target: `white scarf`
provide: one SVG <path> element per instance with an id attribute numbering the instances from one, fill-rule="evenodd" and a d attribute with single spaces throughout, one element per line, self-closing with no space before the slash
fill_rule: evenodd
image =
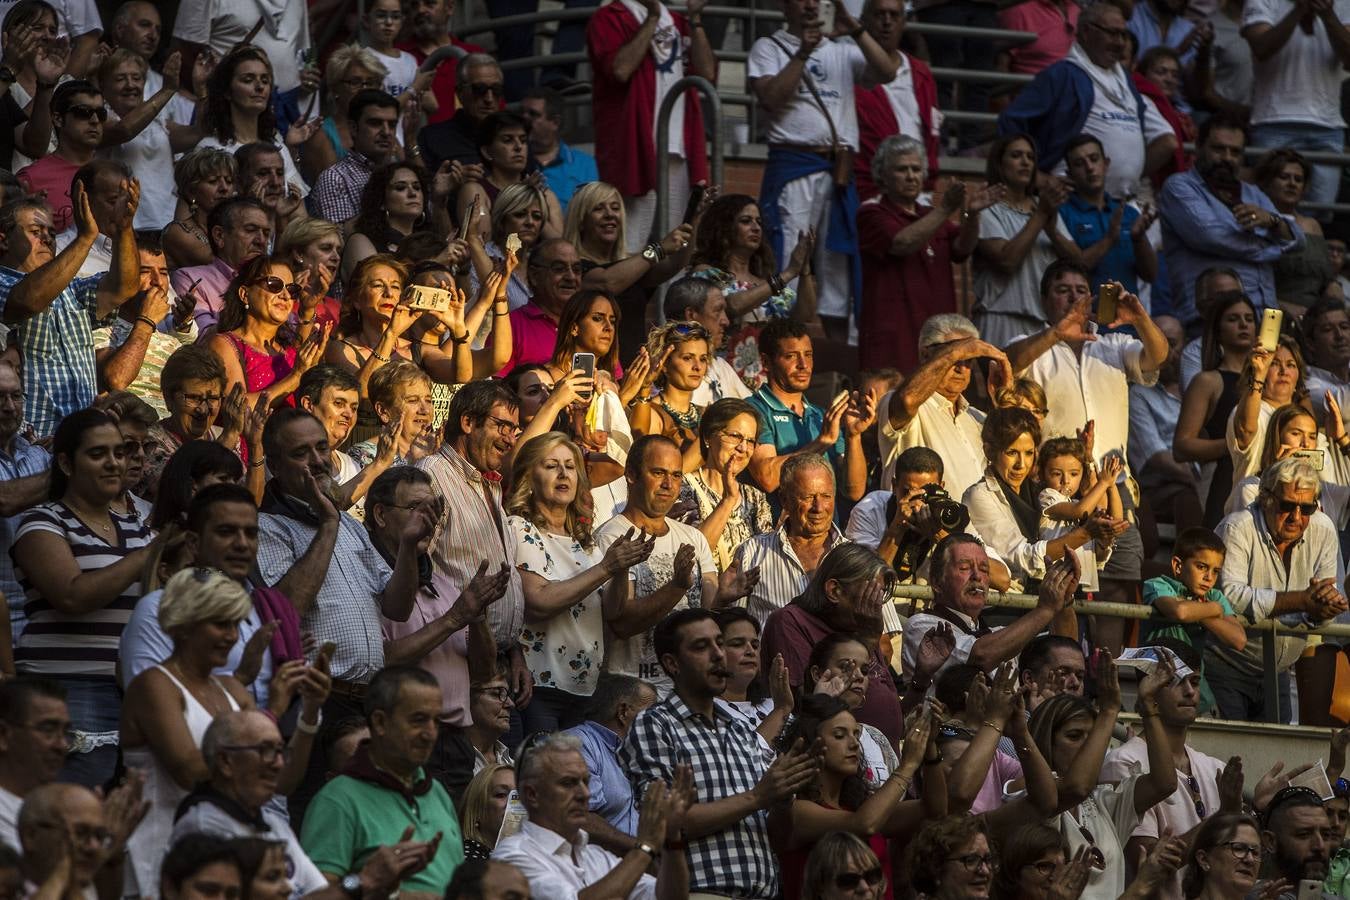
<path id="1" fill-rule="evenodd" d="M 1130 109 L 1132 96 L 1129 77 L 1125 72 L 1121 64 L 1117 63 L 1110 69 L 1103 68 L 1093 63 L 1078 43 L 1074 43 L 1066 59 L 1082 68 L 1088 74 L 1094 85 L 1121 108 Z"/>

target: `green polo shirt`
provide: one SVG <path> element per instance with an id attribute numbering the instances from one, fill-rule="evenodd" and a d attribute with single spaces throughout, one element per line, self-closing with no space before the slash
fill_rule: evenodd
<path id="1" fill-rule="evenodd" d="M 757 409 L 761 419 L 761 428 L 758 438 L 759 444 L 773 444 L 780 456 L 795 452 L 818 437 L 823 429 L 824 411 L 803 398 L 803 414 L 799 415 L 783 404 L 766 384 L 749 397 L 747 401 Z M 844 458 L 845 442 L 842 431 L 836 444 L 826 454 L 832 463 L 837 463 Z"/>
<path id="2" fill-rule="evenodd" d="M 324 874 L 339 877 L 358 871 L 378 848 L 398 842 L 407 827 L 414 826 L 413 841 L 430 841 L 439 831 L 443 836 L 437 855 L 428 866 L 402 883 L 402 890 L 443 894 L 454 872 L 464 859 L 461 834 L 453 804 L 444 787 L 433 778 L 431 790 L 410 800 L 396 791 L 342 774 L 328 782 L 315 797 L 305 812 L 301 840 L 305 852 Z M 419 770 L 418 781 L 426 776 Z"/>

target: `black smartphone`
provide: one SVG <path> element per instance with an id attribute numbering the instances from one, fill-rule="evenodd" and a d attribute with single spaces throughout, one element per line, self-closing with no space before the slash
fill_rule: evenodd
<path id="1" fill-rule="evenodd" d="M 596 358 L 594 353 L 586 352 L 573 353 L 572 360 L 572 370 L 582 370 L 587 378 L 594 379 L 595 371 Z M 588 393 L 582 398 L 589 400 L 592 394 Z"/>
<path id="2" fill-rule="evenodd" d="M 683 224 L 691 224 L 696 214 L 706 192 L 706 187 L 703 185 L 695 185 L 691 191 L 687 206 L 682 221 Z"/>

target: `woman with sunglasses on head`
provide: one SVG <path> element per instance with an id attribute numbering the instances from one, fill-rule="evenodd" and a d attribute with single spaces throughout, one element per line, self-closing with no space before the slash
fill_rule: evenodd
<path id="1" fill-rule="evenodd" d="M 801 896 L 802 900 L 880 900 L 890 887 L 878 857 L 864 840 L 847 831 L 835 831 L 823 836 L 810 851 L 803 874 Z"/>
<path id="2" fill-rule="evenodd" d="M 708 406 L 699 423 L 702 466 L 684 474 L 677 508 L 686 510 L 682 520 L 698 528 L 708 540 L 721 572 L 731 565 L 736 548 L 754 536 L 773 530 L 774 520 L 767 496 L 756 485 L 740 483 L 739 475 L 744 471 L 755 448 L 760 426 L 759 415 L 753 406 L 744 400 L 726 397 Z"/>
<path id="3" fill-rule="evenodd" d="M 769 812 L 770 842 L 780 859 L 784 900 L 797 900 L 801 895 L 807 857 L 815 843 L 831 831 L 847 831 L 867 841 L 886 872 L 890 867 L 888 839 L 906 838 L 916 832 L 926 817 L 945 815 L 945 797 L 936 793 L 937 784 L 925 784 L 925 800 L 904 799 L 930 748 L 930 740 L 935 724 L 932 710 L 924 711 L 908 728 L 899 767 L 873 790 L 862 775 L 860 744 L 861 727 L 842 699 L 816 694 L 805 696 L 779 742 L 783 749 L 797 744 L 820 747 L 820 767 L 813 781 L 786 805 L 775 805 Z M 889 882 L 882 896 L 892 898 Z"/>
<path id="4" fill-rule="evenodd" d="M 1054 822 L 1071 855 L 1086 845 L 1092 862 L 1082 900 L 1116 900 L 1126 888 L 1126 861 L 1123 849 L 1147 810 L 1171 797 L 1177 788 L 1177 771 L 1166 729 L 1156 713 L 1158 692 L 1171 683 L 1173 670 L 1169 662 L 1160 663 L 1138 683 L 1143 735 L 1149 755 L 1149 772 L 1132 775 L 1115 784 L 1097 783 L 1122 701 L 1117 670 L 1107 655 L 1100 664 L 1097 705 L 1073 694 L 1061 694 L 1044 701 L 1032 713 L 1029 724 L 1031 738 L 1056 775 L 1060 813 Z"/>
<path id="5" fill-rule="evenodd" d="M 154 891 L 160 862 L 172 831 L 175 811 L 188 792 L 211 777 L 201 750 L 202 737 L 215 717 L 231 711 L 256 707 L 252 695 L 233 676 L 212 674 L 225 666 L 238 639 L 239 625 L 253 610 L 253 601 L 241 583 L 214 569 L 192 568 L 177 572 L 166 584 L 158 609 L 159 626 L 173 639 L 173 652 L 162 663 L 141 673 L 128 685 L 120 726 L 121 744 L 127 765 L 146 772 L 145 796 L 151 809 L 127 843 L 131 872 L 141 895 Z M 301 715 L 277 789 L 282 795 L 295 787 L 306 769 L 321 706 L 328 694 L 330 682 L 322 656 L 314 667 L 297 660 L 282 665 L 272 677 L 269 705 L 273 714 L 282 716 L 298 693 L 302 701 Z"/>
<path id="6" fill-rule="evenodd" d="M 707 332 L 702 325 L 692 322 L 672 322 L 652 330 L 647 343 L 647 357 L 652 363 L 657 393 L 650 397 L 639 396 L 628 417 L 635 437 L 650 433 L 662 434 L 674 440 L 681 449 L 686 473 L 701 467 L 703 458 L 699 437 L 699 424 L 704 410 L 693 403 L 693 393 L 700 387 L 710 364 L 711 350 Z"/>
<path id="7" fill-rule="evenodd" d="M 222 362 L 226 373 L 227 395 L 235 385 L 242 385 L 248 404 L 256 404 L 265 392 L 269 406 L 293 402 L 292 396 L 303 374 L 322 360 L 330 328 L 302 322 L 299 333 L 293 334 L 288 326 L 296 302 L 307 291 L 316 290 L 322 295 L 328 285 L 309 285 L 307 272 L 302 272 L 298 282 L 290 263 L 259 256 L 245 263 L 227 289 L 216 332 L 208 341 L 208 346 Z"/>
<path id="8" fill-rule="evenodd" d="M 1246 814 L 1220 813 L 1207 819 L 1194 831 L 1185 861 L 1186 867 L 1182 883 L 1183 892 L 1187 900 L 1242 900 L 1252 894 L 1262 866 L 1262 835 L 1256 820 Z M 1295 891 L 1296 885 L 1286 885 L 1286 895 Z"/>

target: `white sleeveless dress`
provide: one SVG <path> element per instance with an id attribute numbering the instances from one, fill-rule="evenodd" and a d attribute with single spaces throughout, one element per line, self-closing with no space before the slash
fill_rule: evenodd
<path id="1" fill-rule="evenodd" d="M 150 898 L 158 898 L 160 866 L 170 844 L 176 809 L 188 792 L 179 787 L 170 774 L 148 746 L 124 749 L 123 755 L 126 768 L 140 768 L 146 775 L 144 798 L 151 803 L 148 814 L 127 842 L 128 863 L 126 871 L 124 896 Z M 205 731 L 213 720 L 213 716 L 164 665 L 155 665 L 157 669 L 171 681 L 183 697 L 186 724 L 196 746 L 200 748 Z M 228 701 L 231 710 L 239 710 L 238 702 L 213 676 L 212 681 Z"/>

